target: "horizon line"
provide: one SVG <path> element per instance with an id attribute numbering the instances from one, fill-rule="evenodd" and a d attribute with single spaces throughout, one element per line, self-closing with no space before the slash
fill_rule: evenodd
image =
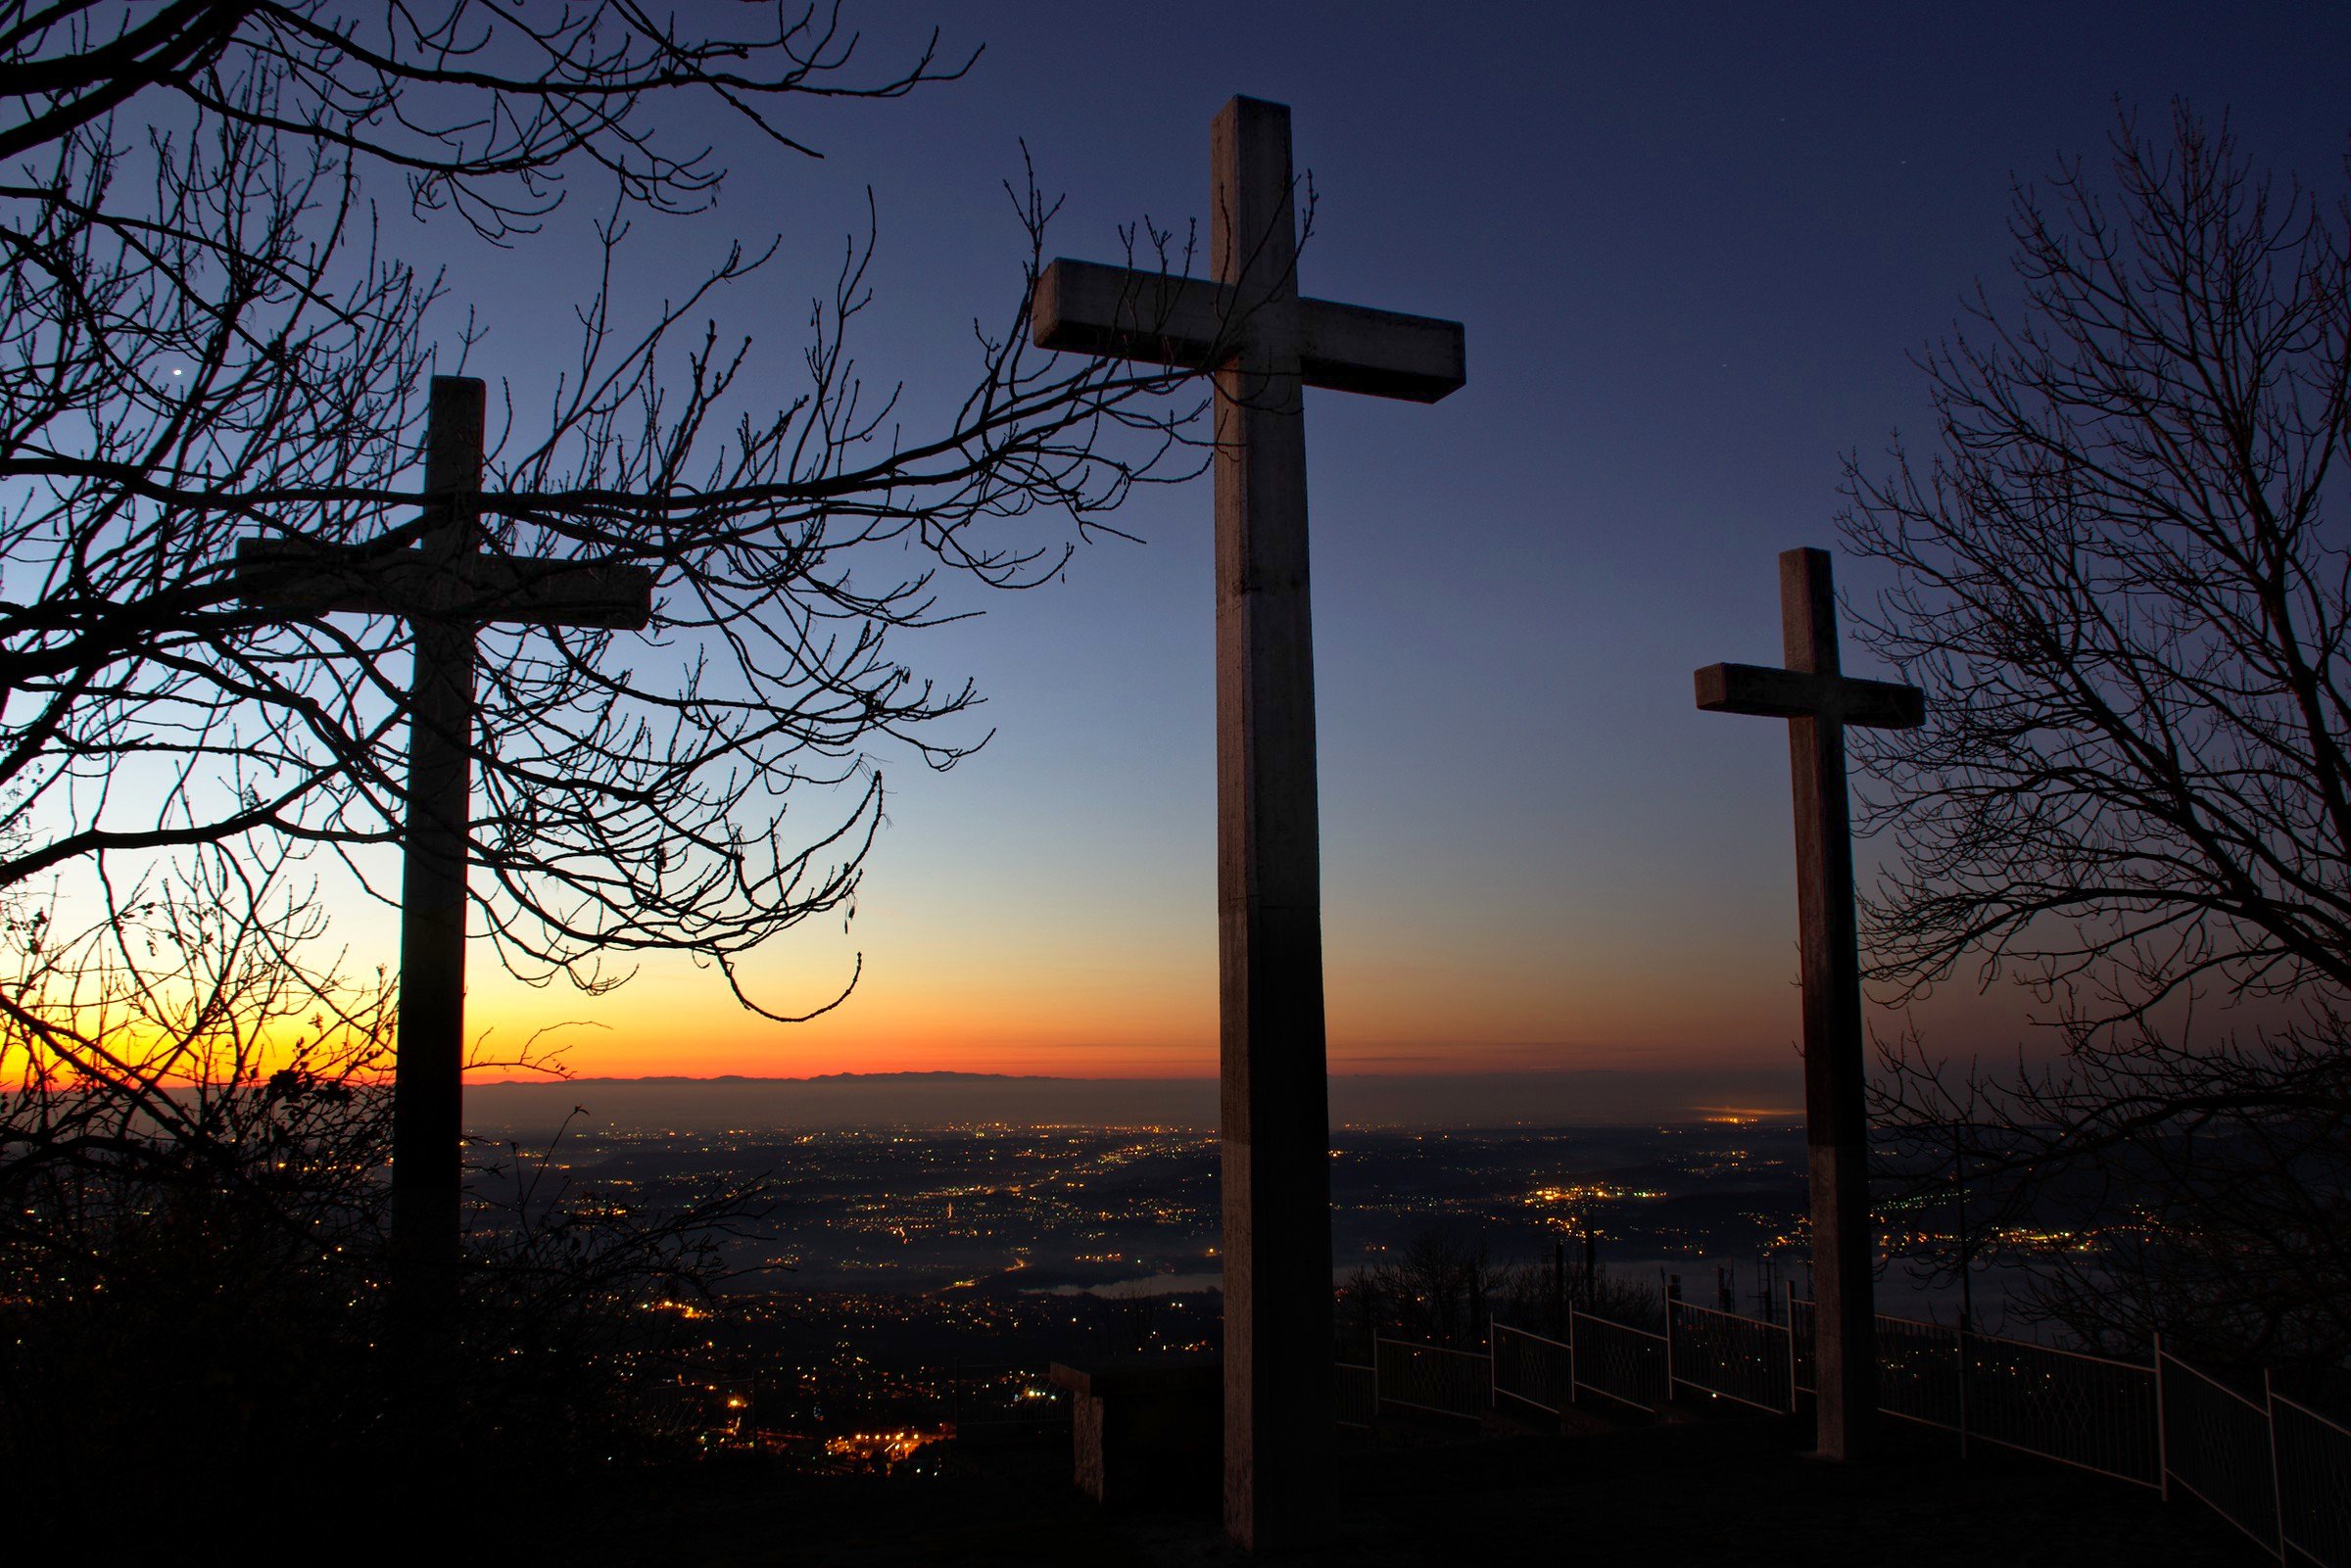
<path id="1" fill-rule="evenodd" d="M 796 1075 L 779 1074 L 714 1073 L 539 1075 L 466 1079 L 466 1087 L 520 1086 L 555 1087 L 593 1083 L 653 1084 L 668 1083 L 818 1083 L 850 1081 L 970 1079 L 1012 1082 L 1219 1082 L 1216 1071 L 1142 1074 L 1085 1075 L 1063 1073 L 1015 1073 L 956 1069 L 913 1069 L 848 1070 Z M 1415 1071 L 1329 1071 L 1330 1079 L 1386 1078 L 1654 1077 L 1732 1073 L 1774 1073 L 1776 1069 L 1748 1067 L 1673 1067 L 1651 1068 L 1523 1068 Z"/>

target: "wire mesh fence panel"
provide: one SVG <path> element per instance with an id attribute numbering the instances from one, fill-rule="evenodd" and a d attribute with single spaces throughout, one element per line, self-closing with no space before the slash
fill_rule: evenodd
<path id="1" fill-rule="evenodd" d="M 1572 1401 L 1572 1353 L 1568 1345 L 1496 1322 L 1491 1337 L 1495 1392 L 1554 1414 L 1561 1412 Z"/>
<path id="2" fill-rule="evenodd" d="M 2159 1350 L 2152 1367 L 2008 1339 L 1960 1335 L 1952 1328 L 1881 1314 L 1878 1319 L 1881 1407 L 1892 1413 L 2156 1489 L 2171 1480 L 2211 1506 L 2270 1552 L 2336 1568 L 2351 1568 L 2351 1430 L 2287 1399 L 2255 1401 Z M 1813 1306 L 1790 1294 L 1791 1382 L 1800 1392 L 1813 1393 Z M 1696 1381 L 1697 1353 L 1675 1318 L 1675 1380 Z"/>
<path id="3" fill-rule="evenodd" d="M 1971 1336 L 1966 1341 L 1964 1401 L 1968 1435 L 2154 1488 L 2162 1484 L 2154 1369 L 2019 1341 Z"/>
<path id="4" fill-rule="evenodd" d="M 2272 1455 L 2270 1416 L 2265 1406 L 2171 1355 L 2159 1353 L 2162 1365 L 2163 1466 L 2170 1480 L 2187 1490 L 2271 1551 L 2278 1550 L 2279 1481 Z"/>
<path id="5" fill-rule="evenodd" d="M 1964 1416 L 1960 1338 L 1955 1327 L 1881 1314 L 1875 1318 L 1879 1366 L 1879 1405 L 1883 1411 L 1934 1426 L 1961 1430 Z"/>
<path id="6" fill-rule="evenodd" d="M 1877 1314 L 1875 1318 L 1879 1362 L 1880 1408 L 1885 1411 L 1924 1423 L 1957 1430 L 1961 1424 L 1963 1392 L 1957 1329 L 1915 1319 Z M 1815 1315 L 1813 1302 L 1791 1295 L 1788 1304 L 1792 1385 L 1798 1393 L 1815 1394 L 1814 1351 Z"/>
<path id="7" fill-rule="evenodd" d="M 1588 1390 L 1652 1413 L 1663 1407 L 1668 1398 L 1666 1345 L 1664 1337 L 1576 1311 L 1570 1312 L 1573 1387 Z"/>
<path id="8" fill-rule="evenodd" d="M 1490 1405 L 1493 1377 L 1490 1358 L 1484 1354 L 1383 1339 L 1374 1342 L 1380 1403 L 1474 1419 L 1481 1418 Z"/>
<path id="9" fill-rule="evenodd" d="M 1787 1412 L 1794 1406 L 1790 1381 L 1788 1333 L 1776 1325 L 1680 1301 L 1668 1301 L 1667 1307 L 1672 1343 L 1670 1371 L 1673 1382 L 1774 1412 Z"/>
<path id="10" fill-rule="evenodd" d="M 1368 1428 L 1376 1424 L 1378 1397 L 1377 1373 L 1374 1367 L 1337 1361 L 1334 1365 L 1334 1408 L 1336 1421 L 1339 1425 Z"/>
<path id="11" fill-rule="evenodd" d="M 2286 1399 L 2273 1398 L 2274 1436 L 2280 1530 L 2285 1544 L 2295 1553 L 2330 1568 L 2351 1568 L 2351 1431 Z"/>

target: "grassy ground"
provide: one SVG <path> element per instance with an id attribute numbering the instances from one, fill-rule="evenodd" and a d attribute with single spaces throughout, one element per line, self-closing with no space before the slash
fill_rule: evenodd
<path id="1" fill-rule="evenodd" d="M 1346 1449 L 1329 1543 L 1315 1551 L 1271 1560 L 1362 1568 L 1459 1563 L 1890 1565 L 1894 1568 L 2069 1568 L 2257 1563 L 2253 1544 L 2198 1506 L 2023 1456 L 1958 1457 L 1953 1444 L 1932 1433 L 1900 1429 L 1886 1459 L 1862 1468 L 1810 1460 L 1794 1423 L 1763 1418 L 1555 1436 L 1399 1430 Z M 804 1477 L 754 1461 L 614 1479 L 587 1493 L 541 1497 L 477 1538 L 554 1564 L 770 1565 L 1158 1565 L 1196 1568 L 1248 1561 L 1225 1544 L 1211 1510 L 1103 1511 L 1071 1488 L 1067 1451 L 1051 1449 L 955 1454 L 938 1478 Z"/>

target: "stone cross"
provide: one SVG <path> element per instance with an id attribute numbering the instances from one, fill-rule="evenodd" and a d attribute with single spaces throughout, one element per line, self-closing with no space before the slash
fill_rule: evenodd
<path id="1" fill-rule="evenodd" d="M 402 910 L 400 1022 L 395 1056 L 392 1196 L 394 1258 L 409 1304 L 421 1307 L 453 1281 L 460 1231 L 464 964 L 476 632 L 487 623 L 636 629 L 648 622 L 654 573 L 642 567 L 491 556 L 483 552 L 477 506 L 483 468 L 485 387 L 476 378 L 435 377 L 430 386 L 424 489 L 427 499 L 420 546 L 329 546 L 296 539 L 245 542 L 237 553 L 238 582 L 246 603 L 308 615 L 347 612 L 399 616 L 414 628 Z"/>
<path id="2" fill-rule="evenodd" d="M 1320 946 L 1319 839 L 1302 387 L 1315 386 L 1421 402 L 1436 402 L 1465 380 L 1462 325 L 1299 297 L 1288 110 L 1285 106 L 1235 97 L 1212 123 L 1213 280 L 1057 260 L 1039 277 L 1032 308 L 1038 346 L 1214 371 L 1225 1509 L 1227 1533 L 1251 1549 L 1316 1534 L 1331 1477 L 1333 1344 L 1326 1069 Z"/>
<path id="3" fill-rule="evenodd" d="M 1830 554 L 1800 547 L 1779 556 L 1785 669 L 1720 663 L 1696 671 L 1697 705 L 1703 710 L 1788 718 L 1794 789 L 1813 1270 L 1817 1445 L 1824 1458 L 1866 1458 L 1873 1449 L 1878 1410 L 1872 1276 L 1874 1244 L 1869 1200 L 1865 1065 L 1844 730 L 1847 725 L 1913 729 L 1924 721 L 1923 695 L 1917 688 L 1841 676 Z"/>

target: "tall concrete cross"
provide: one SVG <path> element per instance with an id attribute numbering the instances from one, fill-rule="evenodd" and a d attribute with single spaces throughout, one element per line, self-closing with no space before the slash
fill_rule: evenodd
<path id="1" fill-rule="evenodd" d="M 1918 688 L 1844 677 L 1841 673 L 1830 554 L 1801 547 L 1779 556 L 1785 669 L 1719 663 L 1695 672 L 1697 705 L 1703 710 L 1788 718 L 1795 806 L 1813 1275 L 1817 1446 L 1824 1457 L 1856 1460 L 1872 1452 L 1878 1418 L 1864 1052 L 1845 740 L 1845 727 L 1914 728 L 1924 722 L 1923 696 Z"/>
<path id="2" fill-rule="evenodd" d="M 1462 325 L 1299 297 L 1288 109 L 1235 97 L 1212 123 L 1212 280 L 1058 260 L 1039 278 L 1032 306 L 1037 345 L 1214 371 L 1223 1193 L 1225 1520 L 1229 1535 L 1251 1548 L 1313 1534 L 1329 1502 L 1333 1330 L 1315 727 L 1302 387 L 1315 386 L 1431 403 L 1464 383 Z"/>
<path id="3" fill-rule="evenodd" d="M 641 567 L 491 556 L 483 552 L 477 506 L 483 468 L 485 386 L 478 378 L 435 377 L 429 393 L 422 540 L 418 548 L 329 546 L 299 540 L 248 541 L 238 549 L 238 582 L 248 604 L 305 614 L 354 612 L 403 617 L 414 628 L 402 914 L 400 1022 L 395 1058 L 392 1196 L 396 1287 L 409 1309 L 426 1309 L 453 1282 L 460 1232 L 464 960 L 476 633 L 488 623 L 636 629 L 649 621 L 653 572 Z"/>

